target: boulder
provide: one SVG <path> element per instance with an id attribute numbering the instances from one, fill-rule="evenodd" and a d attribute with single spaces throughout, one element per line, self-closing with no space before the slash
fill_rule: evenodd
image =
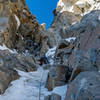
<path id="1" fill-rule="evenodd" d="M 72 70 L 73 69 L 68 68 L 67 66 L 58 64 L 59 65 L 52 65 L 52 67 L 50 67 L 48 78 L 46 86 L 50 92 L 52 90 L 57 86 L 62 86 L 66 84 L 70 78 Z"/>
<path id="2" fill-rule="evenodd" d="M 61 96 L 57 95 L 59 94 L 52 93 L 52 94 L 44 97 L 44 100 L 61 100 Z"/>
<path id="3" fill-rule="evenodd" d="M 59 0 L 59 1 L 55 10 L 56 14 L 57 14 L 61 13 L 65 11 L 72 12 L 76 14 L 78 14 L 82 16 L 87 13 L 92 12 L 90 11 L 100 9 L 100 4 L 99 0 L 90 0 L 92 1 L 86 0 Z"/>
<path id="4" fill-rule="evenodd" d="M 18 71 L 16 71 L 13 69 L 2 67 L 0 67 L 0 94 L 4 93 L 5 91 L 8 87 L 11 82 L 11 81 L 15 80 L 19 78 L 19 76 L 17 72 Z"/>
<path id="5" fill-rule="evenodd" d="M 57 64 L 61 64 L 69 66 L 68 65 L 68 60 L 69 56 L 72 52 L 75 45 L 75 41 L 71 41 L 69 42 L 65 39 L 63 40 L 61 40 L 57 47 L 56 52 L 54 58 L 54 63 Z"/>
<path id="6" fill-rule="evenodd" d="M 34 58 L 33 57 L 28 55 L 26 56 L 23 54 L 13 54 L 8 51 L 4 51 L 0 50 L 0 59 L 1 57 L 0 62 L 0 67 L 4 67 L 9 68 L 22 70 L 23 71 L 27 71 L 27 72 L 36 70 L 37 69 L 35 63 L 36 63 Z"/>
<path id="7" fill-rule="evenodd" d="M 100 73 L 99 73 L 95 71 L 88 71 L 84 72 L 81 72 L 68 86 L 68 90 L 66 96 L 66 100 L 99 100 L 100 98 L 100 83 L 99 85 L 100 81 Z"/>

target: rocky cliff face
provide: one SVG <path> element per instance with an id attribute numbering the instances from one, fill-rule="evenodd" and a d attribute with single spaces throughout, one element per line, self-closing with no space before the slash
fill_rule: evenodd
<path id="1" fill-rule="evenodd" d="M 71 34 L 66 34 L 67 29 L 74 24 L 80 22 L 81 19 L 83 15 L 84 15 L 92 11 L 92 10 L 96 10 L 100 9 L 100 1 L 98 0 L 59 0 L 59 1 L 55 10 L 54 9 L 54 13 L 55 17 L 53 22 L 50 28 L 50 30 L 49 28 L 47 32 L 48 36 L 49 37 L 53 37 L 48 39 L 50 40 L 48 41 L 50 45 L 50 47 L 54 47 L 54 45 L 57 45 L 60 40 L 63 39 L 64 39 L 71 36 Z"/>
<path id="2" fill-rule="evenodd" d="M 100 77 L 100 20 L 100 0 L 59 0 L 56 8 L 54 12 L 55 17 L 52 23 L 50 28 L 45 33 L 45 24 L 39 25 L 38 21 L 37 21 L 35 16 L 31 14 L 24 0 L 0 0 L 0 93 L 4 93 L 4 92 L 8 87 L 11 81 L 18 79 L 18 83 L 22 82 L 21 86 L 24 87 L 30 84 L 31 89 L 27 90 L 32 92 L 33 87 L 39 91 L 35 91 L 31 93 L 33 97 L 27 97 L 21 100 L 30 100 L 36 98 L 36 100 L 40 100 L 41 97 L 44 100 L 65 100 L 63 99 L 70 100 L 100 100 L 100 83 L 99 85 Z M 18 69 L 25 72 L 36 71 L 38 72 L 26 73 L 24 77 L 23 72 L 19 73 Z M 28 92 L 24 88 L 25 92 L 22 94 L 26 95 Z M 40 68 L 40 64 L 43 68 L 42 72 L 38 67 Z M 56 89 L 60 89 L 60 91 L 56 91 Z M 44 80 L 42 82 L 41 76 Z M 21 77 L 21 79 L 17 78 Z M 25 84 L 25 86 L 22 85 Z M 67 88 L 66 86 L 67 83 Z M 20 99 L 15 99 L 18 100 Z"/>
<path id="3" fill-rule="evenodd" d="M 41 49 L 36 47 L 40 47 L 42 39 L 42 32 L 45 30 L 43 25 L 39 25 L 38 21 L 36 20 L 36 16 L 32 15 L 27 6 L 25 2 L 25 0 L 8 0 L 6 1 L 1 1 L 0 4 L 0 18 L 1 22 L 0 20 L 1 28 L 0 26 L 1 30 L 0 31 L 2 35 L 1 41 L 0 43 L 3 44 L 3 43 L 8 47 L 12 49 L 16 49 L 19 52 L 24 52 L 26 51 L 30 53 L 34 53 L 34 52 L 36 48 L 39 49 L 35 51 L 39 51 Z"/>
<path id="4" fill-rule="evenodd" d="M 37 70 L 36 69 L 36 62 L 35 57 L 39 57 L 40 56 L 40 52 L 42 41 L 42 32 L 46 31 L 45 30 L 45 26 L 43 25 L 39 25 L 38 21 L 36 20 L 36 16 L 32 15 L 27 6 L 25 0 L 0 0 L 0 93 L 3 93 L 13 79 L 18 79 L 19 75 L 18 74 L 16 70 L 15 72 L 15 68 L 21 70 L 30 72 L 29 71 Z M 33 56 L 29 55 L 32 54 Z"/>

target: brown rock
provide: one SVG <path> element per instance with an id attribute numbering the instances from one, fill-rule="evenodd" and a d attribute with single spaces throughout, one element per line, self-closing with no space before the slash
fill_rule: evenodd
<path id="1" fill-rule="evenodd" d="M 54 94 L 53 92 L 53 94 L 46 96 L 45 96 L 44 100 L 61 100 L 61 96 L 57 95 L 59 94 Z"/>
<path id="2" fill-rule="evenodd" d="M 41 26 L 36 19 L 36 16 L 32 15 L 32 14 L 29 10 L 26 4 L 25 0 L 10 0 L 10 2 L 8 1 L 1 1 L 0 4 L 0 33 L 2 33 L 2 39 L 0 35 L 0 44 L 4 44 L 3 43 L 8 47 L 12 49 L 17 49 L 17 51 L 21 53 L 24 52 L 25 52 L 26 48 L 29 52 L 29 53 L 33 53 L 33 55 L 35 51 L 39 57 L 39 53 L 36 52 L 39 52 L 40 50 L 41 43 L 42 39 L 41 36 L 42 38 L 42 33 L 45 29 L 45 25 Z M 38 43 L 37 44 L 39 48 L 38 50 L 34 50 L 33 45 L 35 48 L 34 43 Z M 29 40 L 33 41 L 32 45 L 31 46 L 27 45 L 27 41 Z"/>
<path id="3" fill-rule="evenodd" d="M 46 24 L 44 23 L 42 24 L 41 25 L 41 29 L 44 33 L 46 29 Z"/>
<path id="4" fill-rule="evenodd" d="M 53 88 L 57 87 L 55 86 L 60 86 L 65 85 L 68 81 L 70 77 L 72 71 L 73 70 L 64 65 L 53 65 L 50 69 L 47 82 L 46 86 L 50 92 L 50 90 L 53 90 Z"/>

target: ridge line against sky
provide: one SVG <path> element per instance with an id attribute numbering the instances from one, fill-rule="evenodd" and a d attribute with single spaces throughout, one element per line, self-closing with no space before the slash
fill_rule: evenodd
<path id="1" fill-rule="evenodd" d="M 49 25 L 53 22 L 54 14 L 53 16 L 53 11 L 56 7 L 58 0 L 26 0 L 26 2 L 29 8 L 32 13 L 33 14 L 37 17 L 37 21 L 38 20 L 40 24 L 45 23 L 46 23 L 46 29 L 47 29 L 51 26 Z"/>

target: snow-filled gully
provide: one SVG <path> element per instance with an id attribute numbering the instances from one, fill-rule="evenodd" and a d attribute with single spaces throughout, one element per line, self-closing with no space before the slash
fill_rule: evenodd
<path id="1" fill-rule="evenodd" d="M 52 93 L 55 93 L 61 95 L 62 99 L 63 100 L 64 100 L 66 92 L 67 86 L 62 86 L 54 88 L 54 90 L 50 92 L 45 88 L 45 86 L 48 74 L 48 70 L 44 70 L 41 68 L 40 67 L 37 71 L 33 72 L 24 72 L 17 70 L 18 72 L 21 77 L 19 79 L 12 82 L 10 87 L 6 90 L 4 94 L 0 95 L 0 100 L 44 100 L 44 96 L 49 95 Z"/>
<path id="2" fill-rule="evenodd" d="M 63 86 L 59 86 L 53 89 L 53 91 L 48 91 L 45 87 L 48 75 L 49 70 L 45 70 L 41 67 L 39 67 L 37 71 L 31 72 L 25 72 L 18 70 L 17 69 L 19 76 L 20 74 L 20 78 L 17 80 L 13 81 L 6 91 L 5 92 L 4 94 L 0 95 L 0 100 L 44 100 L 44 97 L 49 95 L 53 93 L 55 93 L 61 96 L 62 100 L 66 99 L 65 98 L 66 93 L 67 89 L 67 85 Z M 46 53 L 46 55 L 49 59 L 50 57 L 49 61 L 51 65 L 55 62 L 53 60 L 56 49 L 56 47 L 52 48 Z M 18 52 L 13 51 L 9 49 L 4 45 L 2 47 L 0 44 L 0 50 L 7 50 L 11 52 L 11 53 L 15 53 L 15 54 Z"/>

